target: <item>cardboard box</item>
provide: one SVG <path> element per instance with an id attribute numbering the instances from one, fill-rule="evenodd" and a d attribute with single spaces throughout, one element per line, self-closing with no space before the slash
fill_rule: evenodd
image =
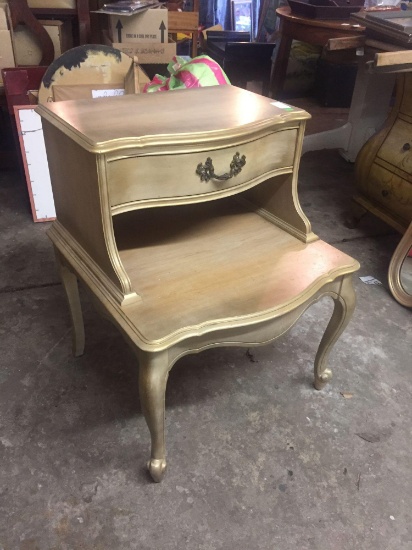
<path id="1" fill-rule="evenodd" d="M 138 58 L 135 56 L 129 70 L 125 76 L 124 82 L 125 94 L 133 94 L 142 93 L 145 87 L 150 81 L 149 77 L 139 64 L 138 62 Z"/>
<path id="2" fill-rule="evenodd" d="M 122 15 L 109 15 L 109 30 L 112 41 L 116 43 L 158 43 L 167 44 L 168 38 L 168 10 L 160 8 L 149 9 L 141 13 L 128 16 Z"/>
<path id="3" fill-rule="evenodd" d="M 103 31 L 103 42 L 104 44 L 117 49 L 121 51 L 130 57 L 133 58 L 137 57 L 139 64 L 168 64 L 176 54 L 176 42 L 169 38 L 167 44 L 157 43 L 124 43 L 112 42 L 106 32 Z"/>
<path id="4" fill-rule="evenodd" d="M 0 69 L 12 67 L 15 67 L 15 62 L 12 43 L 10 31 L 8 30 L 0 30 Z"/>
<path id="5" fill-rule="evenodd" d="M 38 90 L 29 90 L 28 92 L 28 96 L 29 104 L 32 105 L 37 105 L 38 103 Z"/>
<path id="6" fill-rule="evenodd" d="M 168 64 L 176 54 L 176 42 L 171 41 L 166 44 L 158 43 L 112 43 L 111 45 L 115 48 L 132 57 L 137 56 L 139 64 Z"/>
<path id="7" fill-rule="evenodd" d="M 27 29 L 26 25 L 18 25 L 12 35 L 14 47 L 15 58 L 18 65 L 39 65 L 42 56 L 42 52 L 40 43 L 36 36 Z M 41 25 L 42 24 L 52 40 L 54 48 L 54 57 L 55 59 L 73 46 L 71 21 L 67 20 L 64 22 L 56 20 L 40 20 Z"/>
<path id="8" fill-rule="evenodd" d="M 129 94 L 141 93 L 146 83 L 150 81 L 148 77 L 139 64 L 131 59 L 130 68 L 124 77 L 121 82 L 111 83 L 93 83 L 63 84 L 52 84 L 52 94 L 53 101 L 60 101 L 84 99 L 95 99 L 103 97 L 108 97 Z"/>
<path id="9" fill-rule="evenodd" d="M 11 28 L 10 23 L 10 13 L 8 4 L 3 2 L 0 2 L 0 30 L 8 30 Z"/>
<path id="10" fill-rule="evenodd" d="M 123 82 L 118 84 L 85 84 L 63 85 L 52 85 L 53 101 L 57 102 L 60 101 L 87 99 L 93 99 L 99 97 L 108 97 L 118 95 L 124 95 L 124 86 Z"/>

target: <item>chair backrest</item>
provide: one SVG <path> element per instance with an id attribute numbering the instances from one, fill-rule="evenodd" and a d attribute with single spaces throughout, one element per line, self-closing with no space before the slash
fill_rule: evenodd
<path id="1" fill-rule="evenodd" d="M 207 42 L 216 42 L 250 42 L 251 38 L 250 33 L 241 31 L 206 31 Z"/>
<path id="2" fill-rule="evenodd" d="M 251 37 L 249 32 L 215 30 L 206 30 L 206 40 L 204 46 L 205 53 L 206 53 L 221 65 L 224 66 L 225 49 L 228 42 L 234 42 L 249 43 Z"/>
<path id="3" fill-rule="evenodd" d="M 272 56 L 275 44 L 271 43 L 243 42 L 227 42 L 225 46 L 225 60 L 231 60 L 246 64 L 247 63 L 255 64 L 260 66 L 264 65 L 271 66 L 272 60 Z"/>
<path id="4" fill-rule="evenodd" d="M 17 27 L 18 24 L 24 24 L 34 35 L 39 44 L 42 55 L 39 65 L 42 66 L 47 66 L 54 60 L 54 46 L 52 40 L 43 26 L 33 14 L 29 8 L 26 0 L 8 0 L 13 30 Z"/>
<path id="5" fill-rule="evenodd" d="M 226 42 L 223 60 L 223 67 L 228 77 L 232 84 L 245 88 L 248 81 L 262 81 L 262 94 L 268 96 L 269 94 L 270 77 L 272 64 L 272 55 L 275 44 L 248 42 Z"/>
<path id="6" fill-rule="evenodd" d="M 273 51 L 275 43 L 250 42 L 250 33 L 237 31 L 206 31 L 207 38 L 206 45 L 206 53 L 222 66 L 232 84 L 245 88 L 248 81 L 255 80 L 262 82 L 262 93 L 268 96 Z"/>

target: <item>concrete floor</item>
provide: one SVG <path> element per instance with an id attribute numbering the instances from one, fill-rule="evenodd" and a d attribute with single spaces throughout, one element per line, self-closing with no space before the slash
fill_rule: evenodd
<path id="1" fill-rule="evenodd" d="M 149 435 L 139 407 L 136 360 L 117 331 L 96 313 L 85 294 L 84 305 L 87 340 L 85 356 L 73 359 L 68 314 L 46 230 L 48 225 L 32 223 L 25 185 L 15 172 L 0 174 L 0 312 L 1 316 L 0 399 L 0 550 L 261 550 L 412 550 L 411 344 L 412 340 L 412 312 L 399 305 L 389 294 L 386 276 L 389 260 L 400 237 L 374 218 L 364 219 L 355 231 L 343 226 L 353 191 L 353 168 L 334 151 L 307 153 L 302 160 L 299 185 L 302 205 L 320 237 L 358 259 L 362 266 L 359 275 L 372 275 L 383 282 L 381 286 L 366 285 L 355 276 L 358 305 L 353 319 L 331 355 L 334 380 L 322 393 L 312 389 L 312 366 L 318 343 L 331 312 L 331 303 L 325 299 L 310 309 L 289 333 L 268 346 L 253 349 L 249 355 L 244 348 L 220 348 L 182 359 L 172 370 L 167 392 L 167 437 L 169 470 L 162 484 L 151 483 L 144 467 L 149 451 Z"/>

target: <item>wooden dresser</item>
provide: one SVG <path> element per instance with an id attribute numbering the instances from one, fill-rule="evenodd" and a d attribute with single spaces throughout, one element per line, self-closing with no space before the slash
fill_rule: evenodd
<path id="1" fill-rule="evenodd" d="M 390 115 L 383 128 L 366 143 L 358 154 L 355 165 L 357 193 L 354 200 L 358 207 L 355 211 L 355 220 L 361 217 L 366 210 L 371 212 L 402 233 L 406 231 L 412 219 L 412 72 L 397 76 L 397 96 L 396 103 Z"/>
<path id="2" fill-rule="evenodd" d="M 84 332 L 77 283 L 78 278 L 87 286 L 100 310 L 114 322 L 138 355 L 141 404 L 151 435 L 152 449 L 148 467 L 154 481 L 161 481 L 166 467 L 164 430 L 165 390 L 169 370 L 181 356 L 215 346 L 248 346 L 265 344 L 287 331 L 311 304 L 324 296 L 331 296 L 336 306 L 315 358 L 315 386 L 318 390 L 331 378 L 326 363 L 329 352 L 349 320 L 355 304 L 351 274 L 360 267 L 356 261 L 318 239 L 300 207 L 297 192 L 297 179 L 305 122 L 309 115 L 302 110 L 274 104 L 271 100 L 231 86 L 219 87 L 93 100 L 59 102 L 38 107 L 43 123 L 57 215 L 49 234 L 55 248 L 73 323 L 74 353 L 79 356 L 84 350 Z"/>

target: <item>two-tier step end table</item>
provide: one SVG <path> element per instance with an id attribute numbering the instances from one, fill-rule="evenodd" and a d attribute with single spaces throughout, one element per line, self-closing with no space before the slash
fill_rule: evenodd
<path id="1" fill-rule="evenodd" d="M 326 364 L 330 350 L 349 321 L 355 305 L 351 274 L 359 268 L 358 262 L 317 238 L 299 204 L 296 182 L 307 113 L 230 85 L 163 93 L 52 103 L 36 108 L 42 117 L 57 216 L 48 234 L 54 245 L 72 317 L 75 355 L 84 353 L 84 330 L 77 284 L 78 279 L 86 285 L 100 309 L 112 320 L 138 354 L 141 403 L 151 436 L 151 455 L 148 467 L 153 480 L 161 481 L 166 467 L 164 427 L 166 385 L 169 371 L 178 358 L 215 346 L 251 346 L 267 343 L 285 333 L 312 303 L 324 296 L 330 296 L 336 305 L 317 352 L 314 371 L 315 387 L 320 390 L 332 375 Z"/>

